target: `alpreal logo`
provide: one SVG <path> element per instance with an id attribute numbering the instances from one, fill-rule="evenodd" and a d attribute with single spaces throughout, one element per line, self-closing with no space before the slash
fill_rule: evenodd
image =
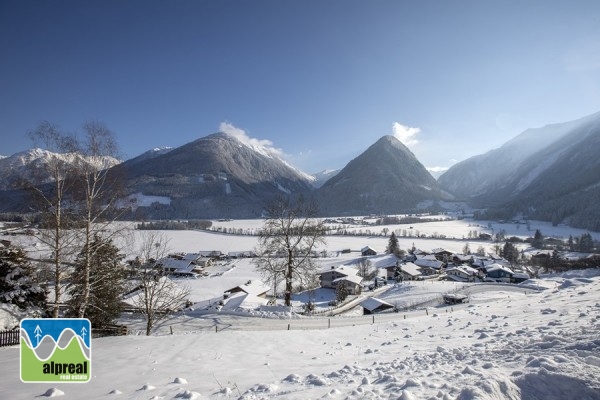
<path id="1" fill-rule="evenodd" d="M 23 319 L 20 324 L 20 352 L 21 358 L 20 375 L 22 382 L 50 382 L 75 383 L 88 382 L 91 377 L 91 324 L 89 320 L 84 318 L 59 318 L 55 319 Z"/>

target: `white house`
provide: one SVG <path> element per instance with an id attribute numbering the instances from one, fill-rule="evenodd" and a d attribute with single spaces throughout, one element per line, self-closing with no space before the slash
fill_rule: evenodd
<path id="1" fill-rule="evenodd" d="M 451 267 L 446 269 L 446 273 L 449 278 L 457 281 L 468 282 L 473 282 L 478 275 L 478 270 L 466 265 L 459 265 L 461 266 Z"/>
<path id="2" fill-rule="evenodd" d="M 400 273 L 402 280 L 417 280 L 422 279 L 423 274 L 422 273 L 420 267 L 415 264 L 411 262 L 407 262 L 399 265 Z"/>
<path id="3" fill-rule="evenodd" d="M 346 276 L 340 277 L 332 281 L 333 288 L 341 284 L 345 285 L 348 293 L 353 295 L 360 294 L 361 288 L 362 277 L 355 275 L 350 275 Z"/>
<path id="4" fill-rule="evenodd" d="M 514 273 L 511 269 L 499 264 L 490 264 L 485 267 L 486 272 L 486 276 L 485 280 L 495 282 L 511 282 L 511 279 Z"/>
<path id="5" fill-rule="evenodd" d="M 428 275 L 436 274 L 441 272 L 442 267 L 444 264 L 443 262 L 438 260 L 434 257 L 430 258 L 432 256 L 425 256 L 427 257 L 418 258 L 412 262 L 416 265 L 420 267 L 423 274 Z"/>
<path id="6" fill-rule="evenodd" d="M 328 268 L 322 270 L 319 274 L 322 289 L 323 288 L 335 288 L 337 284 L 335 282 L 340 278 L 355 276 L 359 275 L 357 269 L 347 265 L 342 265 L 340 266 L 331 266 Z"/>

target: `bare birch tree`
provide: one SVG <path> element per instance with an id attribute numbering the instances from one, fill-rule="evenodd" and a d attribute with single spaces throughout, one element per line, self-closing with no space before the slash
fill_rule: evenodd
<path id="1" fill-rule="evenodd" d="M 377 276 L 378 272 L 376 268 L 372 268 L 372 264 L 370 260 L 366 257 L 363 257 L 359 259 L 358 264 L 358 275 L 362 277 L 363 279 L 367 280 L 371 280 L 375 278 Z"/>
<path id="2" fill-rule="evenodd" d="M 39 233 L 38 238 L 51 250 L 51 260 L 45 260 L 53 265 L 54 295 L 52 317 L 55 318 L 59 317 L 59 308 L 64 290 L 63 285 L 65 274 L 68 268 L 67 261 L 72 255 L 75 237 L 69 228 L 72 223 L 72 216 L 68 210 L 67 203 L 71 200 L 74 178 L 73 164 L 68 155 L 73 154 L 77 146 L 75 138 L 61 133 L 56 127 L 45 120 L 34 130 L 29 133 L 30 137 L 35 144 L 40 145 L 51 152 L 47 165 L 43 166 L 32 166 L 32 180 L 20 183 L 34 195 L 34 202 L 41 216 Z"/>
<path id="3" fill-rule="evenodd" d="M 81 221 L 83 225 L 81 243 L 83 251 L 81 255 L 81 300 L 79 304 L 78 318 L 83 318 L 89 302 L 91 285 L 90 276 L 95 247 L 91 245 L 93 238 L 101 233 L 111 232 L 109 236 L 115 232 L 106 228 L 115 217 L 115 204 L 120 197 L 121 191 L 118 182 L 114 175 L 109 175 L 109 170 L 118 154 L 114 135 L 104 124 L 97 122 L 88 122 L 83 125 L 85 136 L 80 145 L 78 152 L 82 157 L 78 158 L 77 169 L 77 176 L 79 180 L 78 191 L 80 203 Z"/>
<path id="4" fill-rule="evenodd" d="M 146 317 L 146 335 L 150 335 L 157 321 L 166 317 L 171 313 L 183 307 L 188 299 L 190 291 L 188 287 L 179 284 L 168 277 L 164 270 L 156 268 L 156 262 L 168 254 L 168 241 L 164 234 L 153 231 L 146 231 L 141 234 L 142 239 L 134 267 L 136 271 L 136 277 L 139 285 L 139 289 L 133 299 L 134 306 Z"/>
<path id="5" fill-rule="evenodd" d="M 266 281 L 271 283 L 282 278 L 285 283 L 284 297 L 286 306 L 291 306 L 291 299 L 294 281 L 303 285 L 314 282 L 314 277 L 316 273 L 316 265 L 313 258 L 313 251 L 320 245 L 325 243 L 323 224 L 322 220 L 316 218 L 317 208 L 315 203 L 306 201 L 301 197 L 297 202 L 292 204 L 289 198 L 279 197 L 267 208 L 268 215 L 260 233 L 256 253 L 255 266 L 257 270 Z"/>
<path id="6" fill-rule="evenodd" d="M 66 265 L 72 264 L 72 258 L 83 249 L 81 290 L 83 294 L 79 303 L 77 317 L 84 317 L 89 300 L 90 284 L 89 277 L 94 248 L 90 244 L 93 237 L 99 235 L 108 238 L 114 236 L 115 230 L 106 228 L 118 215 L 114 207 L 121 194 L 118 183 L 119 179 L 115 174 L 109 175 L 109 168 L 116 163 L 117 148 L 113 133 L 100 123 L 94 122 L 83 124 L 84 137 L 81 141 L 74 135 L 63 133 L 56 126 L 44 121 L 30 135 L 34 142 L 41 144 L 50 152 L 48 165 L 40 168 L 45 174 L 50 173 L 50 178 L 45 180 L 34 179 L 26 186 L 30 188 L 39 200 L 42 221 L 39 238 L 50 247 L 53 259 L 55 288 L 53 317 L 59 317 L 58 309 L 64 289 L 63 281 L 67 270 Z"/>

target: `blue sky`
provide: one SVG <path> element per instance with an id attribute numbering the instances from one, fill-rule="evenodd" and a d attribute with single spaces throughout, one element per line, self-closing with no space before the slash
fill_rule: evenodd
<path id="1" fill-rule="evenodd" d="M 486 1 L 361 1 L 343 0 L 313 1 L 199 1 L 91 1 L 56 1 L 0 0 L 0 154 L 9 155 L 33 146 L 25 134 L 45 119 L 70 132 L 78 131 L 85 121 L 103 121 L 115 134 L 125 159 L 155 147 L 176 147 L 227 127 L 279 150 L 290 163 L 309 173 L 328 168 L 340 168 L 385 134 L 398 134 L 426 167 L 449 167 L 452 163 L 495 148 L 527 128 L 571 120 L 600 111 L 600 1 Z"/>

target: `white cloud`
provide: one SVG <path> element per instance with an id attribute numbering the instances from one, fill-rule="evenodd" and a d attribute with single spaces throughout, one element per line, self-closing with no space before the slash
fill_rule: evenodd
<path id="1" fill-rule="evenodd" d="M 266 139 L 258 139 L 250 137 L 243 129 L 239 128 L 228 122 L 221 122 L 218 130 L 230 136 L 234 137 L 247 146 L 266 155 L 281 157 L 283 158 L 284 154 L 281 149 L 273 147 L 273 142 Z"/>
<path id="2" fill-rule="evenodd" d="M 408 147 L 416 145 L 419 141 L 414 137 L 420 132 L 420 128 L 410 127 L 403 125 L 398 122 L 394 122 L 392 127 L 393 135 L 405 145 Z"/>

